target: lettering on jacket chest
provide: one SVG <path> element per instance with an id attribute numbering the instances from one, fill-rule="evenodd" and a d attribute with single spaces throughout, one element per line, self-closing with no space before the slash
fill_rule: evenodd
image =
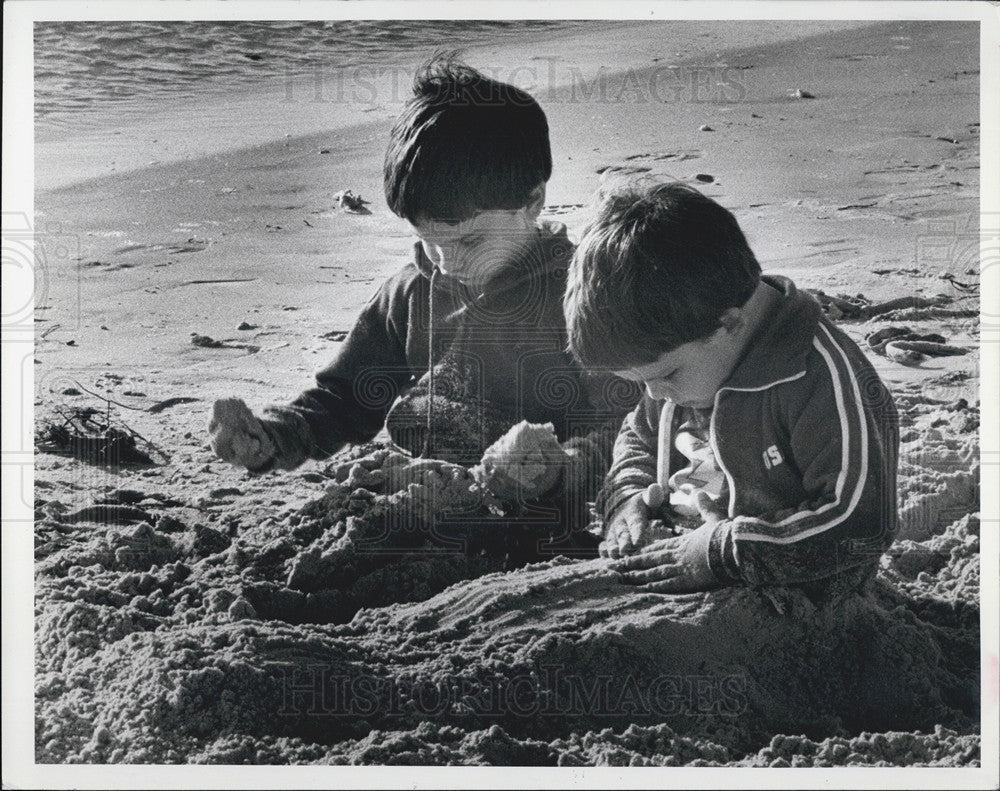
<path id="1" fill-rule="evenodd" d="M 765 469 L 770 470 L 784 463 L 784 457 L 776 444 L 771 444 L 761 453 L 763 460 Z"/>

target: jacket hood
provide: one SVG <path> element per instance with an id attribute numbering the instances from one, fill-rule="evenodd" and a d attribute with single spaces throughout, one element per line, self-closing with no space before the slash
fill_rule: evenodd
<path id="1" fill-rule="evenodd" d="M 781 298 L 774 312 L 761 326 L 748 344 L 746 353 L 723 384 L 724 389 L 758 389 L 801 374 L 806 370 L 806 359 L 812 348 L 812 342 L 822 315 L 819 303 L 809 295 L 798 290 L 792 281 L 782 276 L 764 275 L 761 280 L 780 292 Z"/>

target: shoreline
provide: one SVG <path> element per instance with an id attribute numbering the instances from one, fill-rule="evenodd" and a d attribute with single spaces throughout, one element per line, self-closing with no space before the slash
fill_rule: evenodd
<path id="1" fill-rule="evenodd" d="M 978 208 L 978 108 L 955 91 L 977 60 L 953 44 L 956 27 L 899 22 L 844 29 L 783 44 L 725 48 L 719 59 L 744 83 L 739 102 L 720 91 L 708 101 L 651 103 L 645 95 L 621 91 L 617 102 L 581 101 L 577 82 L 540 97 L 550 121 L 554 167 L 543 218 L 563 222 L 578 234 L 596 188 L 619 177 L 675 178 L 691 182 L 735 212 L 764 270 L 790 276 L 802 286 L 864 293 L 875 300 L 897 295 L 895 285 L 874 271 L 922 269 L 926 258 L 936 271 L 909 273 L 907 288 L 924 297 L 948 288 L 935 275 L 958 260 L 931 261 L 936 237 L 964 239 L 967 220 Z M 50 288 L 38 299 L 40 330 L 54 329 L 36 350 L 44 366 L 89 359 L 81 344 L 98 350 L 100 365 L 134 363 L 161 370 L 171 368 L 191 331 L 225 339 L 240 322 L 261 323 L 290 335 L 270 353 L 267 380 L 288 387 L 287 371 L 296 370 L 304 387 L 316 363 L 336 347 L 318 337 L 330 330 L 346 330 L 373 289 L 405 260 L 412 242 L 405 224 L 388 211 L 382 198 L 381 167 L 385 143 L 394 114 L 388 107 L 355 125 L 272 140 L 260 145 L 101 177 L 36 195 L 36 226 L 43 233 L 69 234 L 71 254 L 48 256 Z M 346 188 L 372 201 L 369 217 L 334 212 L 332 194 Z M 206 366 L 207 384 L 234 378 L 232 365 L 218 366 L 217 353 L 185 349 L 184 356 Z M 642 50 L 635 44 L 635 69 L 616 73 L 644 80 L 664 67 Z M 570 64 L 578 47 L 579 35 L 564 38 L 568 53 L 551 46 L 543 57 Z M 914 108 L 909 95 L 917 81 L 935 100 Z M 53 319 L 68 310 L 77 317 L 71 338 Z M 862 85 L 874 62 L 881 68 L 878 90 Z M 798 100 L 789 95 L 797 86 L 813 90 L 819 98 Z M 943 54 L 933 63 L 919 53 L 931 48 Z M 952 242 L 945 256 L 968 256 Z M 187 286 L 200 279 L 236 282 Z M 59 340 L 76 340 L 74 349 L 59 348 Z M 892 36 L 911 40 L 905 51 Z"/>
<path id="2" fill-rule="evenodd" d="M 269 80 L 231 92 L 218 85 L 208 85 L 194 97 L 155 96 L 155 110 L 148 112 L 150 101 L 91 109 L 79 114 L 84 128 L 81 134 L 40 123 L 36 132 L 35 192 L 57 190 L 107 176 L 123 175 L 152 166 L 161 166 L 279 142 L 286 136 L 297 138 L 382 122 L 395 116 L 408 95 L 415 62 L 372 66 L 361 65 L 345 79 L 348 68 Z M 666 23 L 633 21 L 606 23 L 618 36 L 601 36 L 602 31 L 565 30 L 548 34 L 530 33 L 524 42 L 475 45 L 464 52 L 467 60 L 530 91 L 545 107 L 568 88 L 596 78 L 593 60 L 612 77 L 650 69 L 648 59 L 638 53 L 662 46 L 663 51 L 676 52 L 680 60 L 670 61 L 669 67 L 693 66 L 708 56 L 751 54 L 761 48 L 884 23 L 874 22 L 812 22 L 813 30 L 804 34 L 799 23 L 778 23 L 761 33 L 765 40 L 748 47 L 745 41 L 730 43 L 721 50 L 710 45 L 733 32 L 713 22 Z M 623 64 L 603 65 L 621 59 L 622 54 L 606 40 L 636 32 L 636 47 Z M 189 138 L 191 118 L 210 117 L 214 123 L 200 127 L 197 143 Z M 530 54 L 535 46 L 562 48 L 559 56 L 549 57 Z M 585 60 L 565 53 L 566 48 L 593 56 Z M 694 38 L 697 52 L 683 51 Z M 294 118 L 286 116 L 290 106 L 298 111 Z M 68 114 L 60 123 L 69 126 L 73 121 Z M 660 32 L 669 33 L 668 41 L 660 41 Z M 259 129 L 253 127 L 262 115 L 265 119 Z M 117 158 L 108 164 L 111 146 Z M 492 66 L 490 61 L 520 66 Z M 337 111 L 336 119 L 328 116 L 331 107 Z"/>

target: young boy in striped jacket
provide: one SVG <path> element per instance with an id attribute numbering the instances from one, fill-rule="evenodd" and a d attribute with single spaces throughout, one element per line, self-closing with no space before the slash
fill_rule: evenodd
<path id="1" fill-rule="evenodd" d="M 645 395 L 623 424 L 614 448 L 613 462 L 596 505 L 606 524 L 601 554 L 613 558 L 626 581 L 659 592 L 699 591 L 725 585 L 798 585 L 824 592 L 835 579 L 854 587 L 870 577 L 896 532 L 897 415 L 891 396 L 857 345 L 825 318 L 817 302 L 784 277 L 764 276 L 732 213 L 699 192 L 679 183 L 622 189 L 606 196 L 572 261 L 564 303 L 571 352 L 585 366 L 615 370 L 619 376 L 645 383 Z"/>

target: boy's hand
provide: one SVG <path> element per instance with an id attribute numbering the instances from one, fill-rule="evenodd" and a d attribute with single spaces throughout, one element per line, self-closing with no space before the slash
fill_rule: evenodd
<path id="1" fill-rule="evenodd" d="M 712 534 L 721 517 L 714 509 L 711 498 L 701 492 L 696 500 L 704 522 L 699 528 L 683 535 L 658 541 L 650 545 L 638 555 L 620 560 L 612 566 L 616 571 L 622 572 L 625 583 L 640 586 L 643 591 L 669 593 L 679 593 L 709 590 L 716 587 L 718 583 L 708 564 L 708 549 Z"/>
<path id="2" fill-rule="evenodd" d="M 275 445 L 257 418 L 241 399 L 218 399 L 213 406 L 213 411 L 208 428 L 211 438 L 211 447 L 219 458 L 232 464 L 244 467 L 251 471 L 264 471 L 270 468 L 274 461 L 276 452 Z"/>
<path id="3" fill-rule="evenodd" d="M 626 502 L 607 525 L 604 539 L 599 546 L 599 553 L 602 557 L 617 558 L 635 552 L 652 541 L 654 537 L 653 525 L 650 519 L 650 510 L 644 501 L 643 493 L 638 493 Z"/>
<path id="4" fill-rule="evenodd" d="M 473 468 L 473 473 L 496 496 L 505 501 L 529 500 L 541 498 L 553 490 L 573 463 L 576 452 L 563 449 L 556 436 L 551 424 L 531 424 L 526 421 L 520 421 L 485 451 L 480 464 Z"/>

